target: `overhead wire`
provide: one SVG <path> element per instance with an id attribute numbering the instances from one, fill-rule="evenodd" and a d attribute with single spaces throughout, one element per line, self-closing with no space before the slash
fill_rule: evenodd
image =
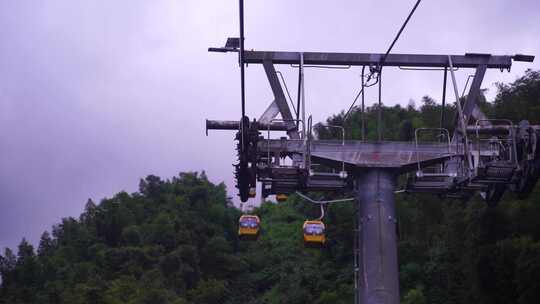
<path id="1" fill-rule="evenodd" d="M 364 89 L 379 83 L 380 81 L 380 75 L 383 66 L 390 52 L 401 35 L 406 26 L 422 0 L 417 0 L 417 1 L 404 22 L 387 50 L 379 62 L 377 67 L 370 67 L 370 73 L 368 76 L 368 81 L 377 73 L 376 80 L 373 84 L 369 85 L 365 85 L 364 80 L 362 78 L 363 83 L 361 89 L 355 97 L 351 105 L 348 110 L 344 116 L 343 120 L 343 124 L 344 124 L 360 95 L 364 93 Z M 379 111 L 381 111 L 381 89 L 379 84 Z M 379 114 L 379 120 L 381 115 Z M 378 124 L 380 126 L 380 120 Z M 379 138 L 380 136 L 380 130 L 379 132 Z M 363 66 L 364 71 L 365 66 Z"/>
<path id="2" fill-rule="evenodd" d="M 386 52 L 381 59 L 378 66 L 378 77 L 379 81 L 378 102 L 378 120 L 377 124 L 378 140 L 381 141 L 382 139 L 382 106 L 381 93 L 382 95 L 381 81 L 382 69 L 387 58 L 394 46 L 404 30 L 409 21 L 419 5 L 422 0 L 417 0 L 417 1 L 404 22 Z"/>
<path id="3" fill-rule="evenodd" d="M 407 17 L 394 39 L 379 63 L 379 69 L 382 69 L 382 67 L 387 58 L 387 57 L 397 41 L 408 23 L 414 13 L 419 5 L 421 1 L 422 0 L 417 0 L 417 1 Z"/>
<path id="4" fill-rule="evenodd" d="M 364 79 L 362 79 L 362 87 L 355 97 L 351 105 L 348 110 L 345 114 L 343 120 L 344 124 L 353 108 L 356 102 L 361 95 L 364 96 L 364 89 L 379 83 L 379 111 L 381 111 L 381 95 L 380 74 L 385 61 L 386 61 L 387 57 L 402 33 L 421 1 L 422 0 L 417 0 L 413 8 L 410 12 L 388 49 L 381 59 L 378 65 L 378 68 L 370 68 L 370 73 L 368 76 L 368 81 L 372 78 L 375 73 L 377 73 L 376 81 L 372 84 L 368 85 L 365 84 Z M 305 67 L 317 68 L 332 69 L 349 69 L 350 66 L 341 67 L 331 66 L 320 66 L 313 65 L 309 66 L 302 66 Z M 297 65 L 291 64 L 291 67 L 296 68 L 300 66 Z M 379 140 L 381 136 L 381 131 L 379 129 Z M 381 115 L 379 113 L 379 120 Z M 380 120 L 379 123 L 380 126 Z"/>

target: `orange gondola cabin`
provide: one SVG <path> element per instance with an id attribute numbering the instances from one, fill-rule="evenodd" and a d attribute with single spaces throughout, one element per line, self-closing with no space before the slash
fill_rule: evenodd
<path id="1" fill-rule="evenodd" d="M 245 239 L 255 239 L 258 237 L 260 230 L 260 220 L 258 216 L 254 215 L 242 215 L 239 220 L 239 227 L 238 234 L 240 238 Z"/>
<path id="2" fill-rule="evenodd" d="M 312 221 L 305 221 L 303 227 L 303 234 L 304 244 L 307 246 L 323 246 L 326 242 L 325 230 L 325 226 L 323 222 L 319 220 Z"/>
<path id="3" fill-rule="evenodd" d="M 283 202 L 287 201 L 288 197 L 286 194 L 276 194 L 276 200 L 279 202 Z"/>

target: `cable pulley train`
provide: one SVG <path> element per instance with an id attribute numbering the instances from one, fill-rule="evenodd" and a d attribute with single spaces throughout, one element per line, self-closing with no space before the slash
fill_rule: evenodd
<path id="1" fill-rule="evenodd" d="M 261 197 L 275 195 L 280 202 L 296 192 L 300 197 L 321 207 L 321 218 L 311 221 L 306 221 L 302 228 L 306 245 L 325 245 L 324 206 L 336 202 L 356 200 L 358 204 L 358 264 L 355 271 L 359 297 L 363 303 L 399 303 L 399 295 L 396 236 L 395 192 L 416 193 L 431 193 L 439 196 L 467 200 L 477 193 L 491 206 L 495 206 L 506 191 L 514 192 L 519 198 L 527 198 L 540 177 L 540 126 L 523 121 L 517 123 L 503 119 L 490 119 L 482 112 L 477 103 L 483 78 L 488 69 L 510 70 L 513 62 L 533 62 L 534 56 L 523 55 L 503 56 L 475 53 L 460 55 L 398 54 L 382 53 L 343 53 L 266 51 L 244 50 L 242 4 L 240 38 L 229 38 L 224 48 L 209 48 L 210 52 L 238 53 L 241 71 L 242 115 L 239 121 L 206 120 L 206 130 L 232 130 L 236 132 L 238 163 L 234 164 L 236 184 L 241 202 L 254 197 L 257 183 L 262 184 Z M 379 86 L 378 140 L 374 141 L 347 139 L 343 126 L 325 126 L 340 129 L 342 138 L 334 140 L 318 139 L 313 129 L 311 118 L 306 116 L 304 85 L 304 70 L 309 67 L 340 67 L 362 67 L 362 73 L 367 68 L 370 74 L 362 78 L 362 88 L 358 96 L 362 95 L 362 117 L 364 88 L 375 84 Z M 389 142 L 383 140 L 381 120 L 382 114 L 381 90 L 382 70 L 390 67 L 441 70 L 443 74 L 443 114 L 446 100 L 447 75 L 450 75 L 456 110 L 455 127 L 453 133 L 439 126 L 414 130 L 413 142 Z M 272 91 L 274 99 L 258 119 L 251 119 L 245 114 L 244 89 L 244 68 L 245 64 L 262 65 Z M 275 65 L 288 65 L 298 69 L 298 97 L 292 112 Z M 475 69 L 470 87 L 462 102 L 455 76 L 455 69 Z M 244 236 L 250 233 L 259 233 L 260 219 L 253 215 L 243 215 L 240 219 L 239 235 Z M 305 194 L 310 192 L 340 194 L 355 193 L 356 197 L 332 201 L 315 201 Z M 285 132 L 286 137 L 272 138 L 271 132 Z M 398 186 L 398 177 L 406 174 L 406 184 Z M 257 224 L 253 227 L 247 225 L 252 221 Z"/>

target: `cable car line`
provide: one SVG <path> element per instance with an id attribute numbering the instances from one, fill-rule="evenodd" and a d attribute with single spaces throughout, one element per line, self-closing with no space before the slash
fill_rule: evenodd
<path id="1" fill-rule="evenodd" d="M 378 94 L 378 112 L 377 125 L 378 141 L 382 141 L 383 138 L 382 133 L 382 101 L 381 97 L 382 93 L 382 78 L 381 80 L 382 75 L 382 71 L 383 67 L 388 55 L 401 35 L 406 26 L 422 0 L 417 0 L 417 1 L 407 17 L 405 21 L 402 25 L 400 29 L 384 55 L 381 60 L 378 67 L 378 75 L 377 75 L 379 87 Z"/>
<path id="2" fill-rule="evenodd" d="M 381 71 L 383 66 L 387 58 L 387 57 L 397 41 L 408 23 L 414 13 L 419 5 L 421 1 L 422 0 L 417 0 L 417 1 L 403 24 L 386 52 L 382 58 L 379 64 L 379 67 Z"/>

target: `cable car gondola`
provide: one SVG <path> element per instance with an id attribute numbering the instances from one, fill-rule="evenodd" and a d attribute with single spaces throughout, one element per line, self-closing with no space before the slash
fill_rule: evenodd
<path id="1" fill-rule="evenodd" d="M 304 222 L 303 227 L 303 234 L 304 244 L 307 246 L 311 246 L 318 247 L 323 246 L 326 242 L 325 230 L 325 226 L 323 222 L 319 220 L 309 220 Z"/>
<path id="2" fill-rule="evenodd" d="M 320 206 L 321 216 L 314 220 L 308 220 L 304 222 L 303 227 L 303 235 L 304 245 L 307 247 L 321 247 L 325 245 L 326 241 L 325 229 L 326 229 L 325 225 L 322 221 L 325 215 L 325 211 L 324 206 L 331 203 L 353 201 L 355 198 L 349 198 L 330 200 L 322 200 L 316 201 L 299 192 L 295 192 L 303 199 Z"/>
<path id="3" fill-rule="evenodd" d="M 257 239 L 258 236 L 260 231 L 260 220 L 258 216 L 254 215 L 242 215 L 239 220 L 239 225 L 238 236 L 242 239 Z"/>
<path id="4" fill-rule="evenodd" d="M 289 197 L 285 194 L 276 194 L 276 200 L 279 202 L 285 202 L 288 198 Z"/>

